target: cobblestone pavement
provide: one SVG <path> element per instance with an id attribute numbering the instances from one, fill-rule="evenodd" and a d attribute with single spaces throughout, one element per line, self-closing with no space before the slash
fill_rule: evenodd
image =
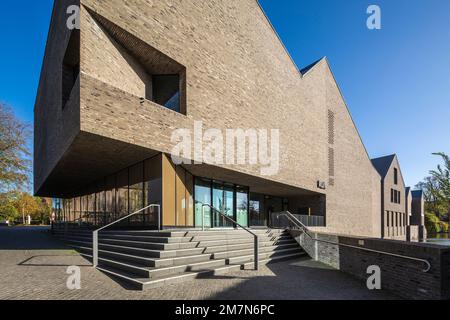
<path id="1" fill-rule="evenodd" d="M 11 299 L 17 300 L 52 299 L 81 299 L 86 300 L 125 299 L 177 299 L 181 300 L 196 299 L 229 299 L 240 300 L 257 299 L 268 300 L 327 299 L 397 299 L 385 291 L 369 291 L 362 282 L 354 279 L 340 272 L 308 259 L 297 260 L 271 264 L 256 271 L 240 271 L 220 276 L 189 281 L 143 292 L 128 290 L 109 277 L 89 266 L 89 262 L 51 236 L 48 228 L 38 227 L 0 228 L 0 267 L 2 278 L 0 285 L 0 300 Z M 76 265 L 81 267 L 81 290 L 70 290 L 65 286 L 68 276 L 66 267 Z"/>

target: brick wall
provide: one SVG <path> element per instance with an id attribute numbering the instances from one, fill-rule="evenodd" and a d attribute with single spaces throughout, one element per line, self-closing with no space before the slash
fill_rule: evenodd
<path id="1" fill-rule="evenodd" d="M 312 237 L 322 241 L 315 241 L 299 231 L 293 230 L 292 234 L 310 256 L 317 260 L 356 277 L 365 282 L 369 276 L 366 271 L 369 266 L 376 265 L 381 268 L 381 281 L 382 289 L 387 289 L 403 298 L 412 299 L 450 299 L 450 248 L 441 246 L 423 243 L 413 243 L 379 239 L 359 238 L 310 232 Z M 359 247 L 401 255 L 413 257 L 427 260 L 431 265 L 431 269 L 427 272 L 422 272 L 426 265 L 420 262 L 374 252 L 370 252 L 335 244 L 322 242 L 326 241 Z"/>

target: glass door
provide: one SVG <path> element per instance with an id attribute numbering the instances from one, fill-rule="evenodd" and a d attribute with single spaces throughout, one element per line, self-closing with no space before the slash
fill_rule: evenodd
<path id="1" fill-rule="evenodd" d="M 244 188 L 238 187 L 236 189 L 236 221 L 242 226 L 247 227 L 249 222 L 249 215 L 248 217 L 249 209 L 249 193 L 248 189 Z"/>
<path id="2" fill-rule="evenodd" d="M 194 191 L 195 195 L 195 227 L 202 227 L 203 215 L 203 204 L 207 204 L 212 205 L 211 198 L 211 182 L 207 180 L 203 179 L 195 178 L 195 187 Z M 212 226 L 211 213 L 211 209 L 205 205 L 204 209 L 205 211 L 204 222 L 204 226 L 209 228 Z"/>
<path id="3" fill-rule="evenodd" d="M 234 186 L 230 184 L 226 184 L 219 182 L 213 181 L 213 207 L 220 211 L 220 212 L 234 220 Z M 221 216 L 218 212 L 213 212 L 213 227 L 220 228 L 233 227 L 233 223 L 226 219 Z"/>

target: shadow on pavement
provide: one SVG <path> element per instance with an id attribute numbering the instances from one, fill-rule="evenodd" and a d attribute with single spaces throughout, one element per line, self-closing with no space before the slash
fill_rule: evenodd
<path id="1" fill-rule="evenodd" d="M 61 242 L 51 236 L 50 227 L 0 227 L 0 250 L 71 250 Z"/>
<path id="2" fill-rule="evenodd" d="M 249 276 L 246 280 L 236 285 L 210 297 L 210 299 L 217 300 L 288 300 L 394 300 L 399 298 L 385 291 L 372 291 L 367 288 L 364 283 L 348 275 L 305 257 L 304 259 L 279 263 L 274 263 L 266 266 L 272 271 L 273 276 L 252 276 L 253 271 L 249 270 Z"/>

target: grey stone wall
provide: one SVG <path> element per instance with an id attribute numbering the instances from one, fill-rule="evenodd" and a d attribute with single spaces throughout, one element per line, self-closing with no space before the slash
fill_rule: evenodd
<path id="1" fill-rule="evenodd" d="M 360 238 L 325 234 L 310 232 L 313 239 L 299 231 L 293 230 L 292 234 L 310 256 L 317 260 L 356 277 L 365 282 L 368 277 L 367 268 L 372 265 L 378 265 L 381 270 L 381 281 L 382 289 L 387 289 L 403 298 L 412 299 L 450 299 L 450 248 L 436 245 L 421 243 L 413 243 L 380 239 Z M 431 269 L 427 272 L 422 272 L 426 265 L 418 261 L 409 260 L 399 257 L 342 246 L 335 243 L 343 244 L 400 255 L 408 256 L 427 260 L 431 265 Z M 328 241 L 333 243 L 326 243 L 322 241 Z"/>

